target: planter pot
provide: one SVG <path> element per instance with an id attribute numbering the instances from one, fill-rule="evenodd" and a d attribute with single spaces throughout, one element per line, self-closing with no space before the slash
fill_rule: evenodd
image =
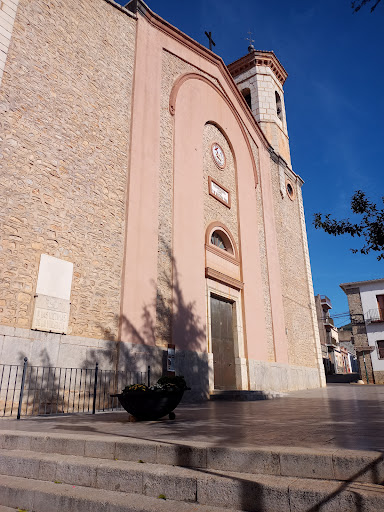
<path id="1" fill-rule="evenodd" d="M 148 390 L 150 391 L 135 391 L 111 395 L 113 397 L 118 397 L 120 403 L 124 409 L 138 420 L 157 420 L 169 414 L 169 419 L 174 419 L 175 415 L 173 412 L 180 402 L 185 390 L 159 391 Z"/>

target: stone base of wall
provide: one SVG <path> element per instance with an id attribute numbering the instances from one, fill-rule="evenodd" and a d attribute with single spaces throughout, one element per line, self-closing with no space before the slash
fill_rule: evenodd
<path id="1" fill-rule="evenodd" d="M 50 333 L 0 325 L 0 364 L 23 365 L 24 356 L 28 358 L 28 364 L 34 366 L 40 366 L 68 368 L 94 368 L 97 361 L 100 369 L 125 371 L 146 372 L 148 367 L 151 366 L 151 383 L 154 384 L 167 370 L 167 350 L 161 347 L 143 345 L 112 340 L 103 340 Z M 209 399 L 210 378 L 212 382 L 212 369 L 211 354 L 176 350 L 176 374 L 184 376 L 191 390 L 186 393 L 183 401 L 190 402 L 205 400 Z"/>
<path id="2" fill-rule="evenodd" d="M 167 350 L 161 347 L 143 345 L 131 343 L 55 334 L 4 326 L 0 326 L 0 364 L 21 364 L 26 356 L 30 365 L 69 368 L 94 368 L 97 361 L 100 369 L 126 371 L 146 372 L 148 367 L 151 366 L 151 383 L 155 383 L 167 370 Z M 270 392 L 280 392 L 321 387 L 319 372 L 316 368 L 311 368 L 264 362 L 237 358 L 236 363 L 238 389 L 248 390 L 247 368 L 249 372 L 250 390 Z M 185 394 L 183 402 L 193 402 L 207 400 L 210 392 L 214 389 L 212 354 L 189 351 L 176 350 L 175 363 L 176 374 L 184 376 L 191 390 Z M 384 372 L 377 372 L 377 382 L 384 383 Z"/>
<path id="3" fill-rule="evenodd" d="M 318 368 L 296 366 L 278 363 L 270 363 L 261 361 L 249 360 L 249 370 L 250 390 L 258 391 L 277 392 L 283 392 L 317 388 L 321 387 L 321 380 Z"/>
<path id="4" fill-rule="evenodd" d="M 374 371 L 374 376 L 375 384 L 384 384 L 384 371 Z"/>
<path id="5" fill-rule="evenodd" d="M 83 337 L 79 337 L 5 326 L 0 326 L 0 364 L 22 364 L 25 356 L 31 365 L 74 368 L 93 368 L 97 361 L 101 369 L 115 369 L 117 358 L 117 342 L 109 340 L 101 340 Z"/>

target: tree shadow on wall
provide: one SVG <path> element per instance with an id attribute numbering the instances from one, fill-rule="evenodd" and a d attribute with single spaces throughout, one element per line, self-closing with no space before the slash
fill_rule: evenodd
<path id="1" fill-rule="evenodd" d="M 184 375 L 191 391 L 185 394 L 185 401 L 196 401 L 208 398 L 210 370 L 206 348 L 206 338 L 205 319 L 200 318 L 196 311 L 196 303 L 185 299 L 180 282 L 180 277 L 175 259 L 172 254 L 170 247 L 162 243 L 163 254 L 168 262 L 170 271 L 159 274 L 158 282 L 152 282 L 153 292 L 153 301 L 142 306 L 140 325 L 134 324 L 128 316 L 124 315 L 116 317 L 119 323 L 123 341 L 118 340 L 109 329 L 99 324 L 104 340 L 99 343 L 103 348 L 89 350 L 86 358 L 82 363 L 82 367 L 93 367 L 97 361 L 102 367 L 109 368 L 113 367 L 120 372 L 146 372 L 149 365 L 151 369 L 151 384 L 155 383 L 167 370 L 167 343 L 174 344 L 176 348 L 175 363 L 176 375 Z M 174 339 L 173 332 L 179 333 L 179 339 Z M 205 294 L 200 299 L 205 301 Z"/>

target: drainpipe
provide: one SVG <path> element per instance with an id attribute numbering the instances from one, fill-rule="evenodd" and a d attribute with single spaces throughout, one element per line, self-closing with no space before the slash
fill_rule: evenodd
<path id="1" fill-rule="evenodd" d="M 369 384 L 369 379 L 367 369 L 365 356 L 365 352 L 363 350 L 363 357 L 365 370 L 366 374 L 367 384 Z"/>

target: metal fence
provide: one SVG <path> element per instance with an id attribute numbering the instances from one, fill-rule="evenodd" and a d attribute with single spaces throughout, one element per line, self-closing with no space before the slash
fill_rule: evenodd
<path id="1" fill-rule="evenodd" d="M 122 409 L 117 398 L 110 395 L 121 391 L 125 386 L 138 383 L 150 385 L 150 365 L 146 372 L 136 371 L 99 370 L 98 363 L 92 368 L 67 368 L 44 366 L 28 366 L 28 359 L 24 358 L 24 365 L 10 365 L 0 364 L 0 417 L 24 416 L 77 413 L 94 413 L 99 411 L 116 410 Z"/>

